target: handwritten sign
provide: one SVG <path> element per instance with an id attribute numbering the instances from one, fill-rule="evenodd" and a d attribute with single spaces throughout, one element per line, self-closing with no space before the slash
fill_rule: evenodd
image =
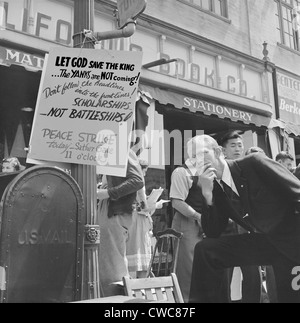
<path id="1" fill-rule="evenodd" d="M 46 58 L 41 81 L 30 142 L 28 158 L 41 160 L 99 166 L 102 174 L 125 176 L 126 170 L 132 125 L 134 117 L 136 97 L 142 62 L 142 54 L 138 52 L 113 51 L 90 49 L 74 49 L 52 48 Z"/>

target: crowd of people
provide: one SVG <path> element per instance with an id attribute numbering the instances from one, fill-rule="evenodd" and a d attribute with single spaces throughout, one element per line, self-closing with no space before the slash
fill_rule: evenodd
<path id="1" fill-rule="evenodd" d="M 300 167 L 293 167 L 294 158 L 286 152 L 280 152 L 273 161 L 260 147 L 245 148 L 242 135 L 237 131 L 230 131 L 217 142 L 213 137 L 205 135 L 193 137 L 187 144 L 188 159 L 173 171 L 171 179 L 170 196 L 174 213 L 172 227 L 183 234 L 180 243 L 176 273 L 185 303 L 203 302 L 226 303 L 232 302 L 232 289 L 241 287 L 241 303 L 283 302 L 300 302 L 300 292 L 292 289 L 292 269 L 300 264 L 300 218 L 298 214 L 300 199 Z M 101 247 L 100 280 L 105 297 L 121 293 L 119 283 L 124 275 L 139 278 L 145 277 L 151 258 L 152 247 L 151 238 L 153 227 L 151 216 L 156 209 L 163 205 L 147 205 L 147 197 L 145 191 L 145 175 L 149 164 L 139 160 L 134 152 L 130 151 L 126 178 L 106 176 L 98 191 Z M 241 272 L 240 276 L 234 273 L 238 268 Z M 237 276 L 239 281 L 234 282 Z"/>

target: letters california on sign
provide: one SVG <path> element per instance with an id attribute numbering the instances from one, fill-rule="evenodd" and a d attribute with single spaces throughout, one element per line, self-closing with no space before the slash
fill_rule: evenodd
<path id="1" fill-rule="evenodd" d="M 28 158 L 32 159 L 59 162 L 99 166 L 101 173 L 118 176 L 125 176 L 126 172 L 127 160 L 136 101 L 138 84 L 140 76 L 142 57 L 142 52 L 111 51 L 92 49 L 74 49 L 52 48 L 46 60 L 41 81 L 29 147 Z"/>

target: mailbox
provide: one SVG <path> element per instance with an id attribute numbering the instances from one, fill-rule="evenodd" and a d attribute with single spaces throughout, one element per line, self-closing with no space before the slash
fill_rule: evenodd
<path id="1" fill-rule="evenodd" d="M 62 170 L 54 167 L 36 166 L 22 172 L 12 179 L 3 194 L 1 202 L 0 213 L 1 234 L 0 239 L 0 288 L 1 302 L 8 303 L 57 303 L 68 302 L 81 299 L 84 221 L 83 216 L 83 199 L 81 191 L 74 179 Z"/>

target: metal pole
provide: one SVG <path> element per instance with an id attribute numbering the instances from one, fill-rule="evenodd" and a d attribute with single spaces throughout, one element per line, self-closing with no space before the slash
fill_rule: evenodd
<path id="1" fill-rule="evenodd" d="M 97 222 L 97 210 L 96 205 L 97 201 L 96 174 L 96 166 L 76 165 L 72 165 L 72 175 L 79 185 L 83 193 L 85 205 L 85 216 L 86 220 L 84 248 L 83 274 L 82 299 L 93 299 L 101 297 L 100 296 L 99 261 L 100 233 L 100 228 Z M 94 48 L 93 43 L 82 34 L 84 29 L 93 30 L 94 28 L 94 0 L 74 0 L 74 34 L 73 39 L 74 43 L 73 47 L 80 48 Z"/>

